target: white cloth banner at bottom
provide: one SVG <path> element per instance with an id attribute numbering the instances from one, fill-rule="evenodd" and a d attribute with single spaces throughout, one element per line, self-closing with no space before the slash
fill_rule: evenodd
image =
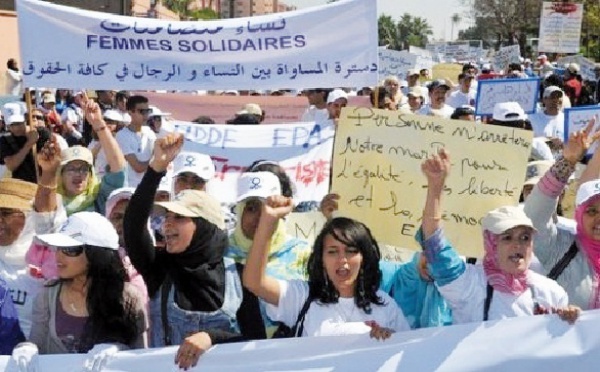
<path id="1" fill-rule="evenodd" d="M 203 356 L 193 371 L 308 371 L 312 372 L 339 371 L 491 371 L 586 371 L 596 370 L 600 351 L 600 310 L 584 312 L 574 325 L 569 325 L 554 315 L 513 318 L 497 321 L 424 329 L 396 334 L 390 339 L 382 342 L 369 339 L 367 335 L 286 339 L 257 341 L 216 346 Z M 105 371 L 178 371 L 173 362 L 177 347 L 120 352 L 108 364 Z M 85 355 L 40 356 L 40 372 L 80 371 Z M 10 357 L 0 357 L 0 369 L 5 370 Z"/>

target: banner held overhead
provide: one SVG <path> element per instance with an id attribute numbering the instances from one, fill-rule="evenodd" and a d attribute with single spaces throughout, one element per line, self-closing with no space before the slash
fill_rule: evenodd
<path id="1" fill-rule="evenodd" d="M 371 86 L 377 83 L 378 62 L 377 45 L 377 11 L 371 0 L 346 0 L 310 9 L 255 17 L 208 21 L 172 21 L 121 16 L 98 12 L 86 11 L 37 0 L 17 0 L 17 8 L 24 80 L 27 86 L 33 87 L 146 90 L 249 89 L 353 87 Z"/>

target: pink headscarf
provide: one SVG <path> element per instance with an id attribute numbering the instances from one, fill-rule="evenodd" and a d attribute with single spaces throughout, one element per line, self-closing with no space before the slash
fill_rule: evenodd
<path id="1" fill-rule="evenodd" d="M 493 233 L 485 229 L 483 233 L 484 239 L 484 254 L 483 267 L 489 284 L 496 290 L 505 293 L 510 293 L 518 295 L 526 291 L 528 287 L 527 282 L 527 271 L 521 274 L 516 275 L 508 274 L 499 268 L 497 254 L 497 244 L 499 235 Z"/>
<path id="2" fill-rule="evenodd" d="M 600 279 L 600 242 L 587 235 L 583 228 L 583 214 L 588 206 L 600 199 L 600 195 L 596 195 L 575 208 L 575 219 L 577 223 L 577 239 L 579 243 L 580 250 L 585 256 L 592 267 L 594 272 L 592 297 L 590 299 L 590 309 L 595 309 L 600 308 L 599 290 L 598 283 Z"/>

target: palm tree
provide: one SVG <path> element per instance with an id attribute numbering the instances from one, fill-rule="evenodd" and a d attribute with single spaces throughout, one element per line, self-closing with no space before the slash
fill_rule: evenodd
<path id="1" fill-rule="evenodd" d="M 461 21 L 462 20 L 460 15 L 457 13 L 456 13 L 452 15 L 451 20 L 452 25 L 451 32 L 451 40 L 455 39 L 454 38 L 454 29 L 455 25 L 458 25 Z"/>
<path id="2" fill-rule="evenodd" d="M 383 46 L 387 45 L 389 49 L 397 49 L 398 44 L 397 29 L 396 25 L 394 21 L 390 16 L 382 14 L 378 20 L 378 33 L 379 45 Z"/>

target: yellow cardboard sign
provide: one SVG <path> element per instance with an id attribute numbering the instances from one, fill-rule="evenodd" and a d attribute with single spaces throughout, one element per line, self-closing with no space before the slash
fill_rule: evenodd
<path id="1" fill-rule="evenodd" d="M 299 239 L 306 240 L 312 245 L 317 236 L 326 222 L 325 218 L 321 212 L 312 211 L 314 212 L 296 212 L 289 214 L 286 218 L 286 225 L 287 233 Z"/>
<path id="2" fill-rule="evenodd" d="M 426 179 L 420 168 L 424 159 L 436 153 L 442 147 L 447 149 L 451 155 L 452 168 L 443 197 L 443 222 L 447 237 L 460 252 L 467 256 L 480 257 L 482 250 L 482 235 L 480 220 L 489 210 L 504 205 L 517 205 L 526 172 L 526 166 L 531 147 L 532 133 L 527 131 L 470 122 L 442 119 L 430 116 L 405 115 L 395 111 L 376 110 L 369 108 L 344 108 L 335 138 L 332 177 L 332 192 L 340 193 L 339 212 L 357 219 L 367 224 L 379 242 L 405 248 L 420 249 L 413 238 L 420 225 L 426 194 Z"/>

